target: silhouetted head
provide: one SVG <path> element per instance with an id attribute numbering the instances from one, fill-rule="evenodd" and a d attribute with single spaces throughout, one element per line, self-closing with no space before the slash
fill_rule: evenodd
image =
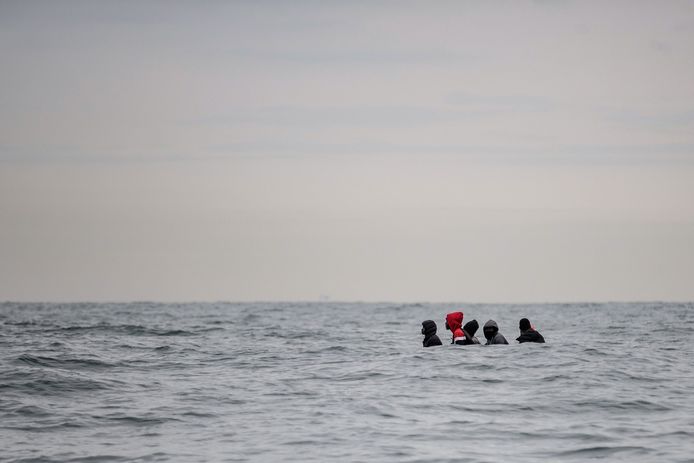
<path id="1" fill-rule="evenodd" d="M 422 328 L 421 333 L 427 338 L 437 333 L 437 327 L 435 322 L 431 320 L 427 320 L 422 322 Z"/>
<path id="2" fill-rule="evenodd" d="M 483 332 L 485 337 L 487 340 L 491 340 L 498 333 L 499 329 L 497 323 L 493 320 L 489 319 L 485 324 L 483 328 Z"/>
<path id="3" fill-rule="evenodd" d="M 519 328 L 521 332 L 523 332 L 529 330 L 531 327 L 530 321 L 526 318 L 522 318 L 519 323 Z"/>
<path id="4" fill-rule="evenodd" d="M 470 336 L 474 336 L 479 327 L 479 326 L 478 322 L 474 319 L 465 324 L 463 328 L 463 330 L 469 334 Z"/>

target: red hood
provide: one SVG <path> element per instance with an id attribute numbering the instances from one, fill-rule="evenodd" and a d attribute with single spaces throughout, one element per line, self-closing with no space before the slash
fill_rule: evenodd
<path id="1" fill-rule="evenodd" d="M 446 322 L 451 332 L 455 333 L 455 331 L 461 329 L 464 315 L 463 312 L 454 312 L 446 314 Z"/>

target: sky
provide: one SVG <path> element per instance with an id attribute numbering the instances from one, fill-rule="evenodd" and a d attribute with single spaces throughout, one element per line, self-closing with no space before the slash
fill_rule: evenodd
<path id="1" fill-rule="evenodd" d="M 694 1 L 244 1 L 0 1 L 0 300 L 25 301 L 265 301 L 288 300 L 516 302 L 694 300 Z"/>

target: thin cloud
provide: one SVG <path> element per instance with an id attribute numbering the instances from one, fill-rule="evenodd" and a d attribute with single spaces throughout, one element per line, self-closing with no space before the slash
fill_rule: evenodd
<path id="1" fill-rule="evenodd" d="M 444 123 L 469 120 L 491 115 L 491 111 L 475 110 L 463 110 L 444 107 L 422 106 L 372 106 L 364 105 L 348 107 L 326 106 L 320 107 L 284 105 L 278 106 L 236 109 L 234 114 L 201 117 L 190 120 L 182 120 L 181 125 L 223 126 L 242 125 L 305 127 L 323 127 L 328 126 L 377 128 L 382 127 L 397 128 L 420 127 Z"/>
<path id="2" fill-rule="evenodd" d="M 546 96 L 542 95 L 502 94 L 479 94 L 463 92 L 448 94 L 444 100 L 452 105 L 475 109 L 481 111 L 498 113 L 519 112 L 547 112 L 559 109 L 565 109 L 567 105 Z"/>

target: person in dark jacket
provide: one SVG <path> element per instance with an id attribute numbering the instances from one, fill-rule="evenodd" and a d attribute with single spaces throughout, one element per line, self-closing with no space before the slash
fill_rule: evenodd
<path id="1" fill-rule="evenodd" d="M 500 332 L 497 323 L 493 320 L 489 319 L 485 324 L 483 328 L 484 335 L 487 340 L 486 345 L 501 344 L 508 344 L 508 342 L 504 336 Z"/>
<path id="2" fill-rule="evenodd" d="M 436 333 L 437 331 L 437 327 L 435 322 L 431 320 L 427 320 L 422 323 L 422 328 L 421 332 L 424 336 L 423 347 L 427 347 L 443 345 Z"/>
<path id="3" fill-rule="evenodd" d="M 474 319 L 466 323 L 463 327 L 463 331 L 465 335 L 466 340 L 463 345 L 477 344 L 481 343 L 475 335 L 476 331 L 478 330 L 479 326 L 478 322 Z"/>
<path id="4" fill-rule="evenodd" d="M 520 335 L 516 340 L 520 343 L 529 342 L 541 343 L 545 343 L 543 336 L 531 326 L 530 321 L 526 318 L 522 318 L 519 323 Z"/>

